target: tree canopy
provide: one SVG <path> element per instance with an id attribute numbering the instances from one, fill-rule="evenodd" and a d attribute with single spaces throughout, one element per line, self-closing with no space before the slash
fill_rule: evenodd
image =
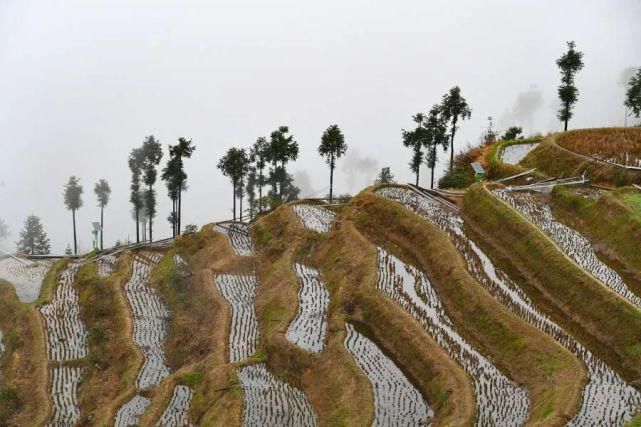
<path id="1" fill-rule="evenodd" d="M 625 105 L 630 111 L 630 115 L 634 115 L 638 119 L 641 115 L 641 68 L 639 68 L 629 81 L 628 86 L 626 93 Z"/>

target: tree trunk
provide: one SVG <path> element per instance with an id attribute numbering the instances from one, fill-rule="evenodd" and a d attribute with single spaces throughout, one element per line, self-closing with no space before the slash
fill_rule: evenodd
<path id="1" fill-rule="evenodd" d="M 77 243 L 76 228 L 75 209 L 72 209 L 73 228 L 74 240 L 74 254 L 77 255 Z"/>
<path id="2" fill-rule="evenodd" d="M 234 181 L 232 181 L 233 185 L 233 219 L 235 222 L 236 218 L 236 182 Z"/>
<path id="3" fill-rule="evenodd" d="M 419 180 L 420 166 L 419 166 L 416 171 L 416 185 L 418 188 L 419 184 Z"/>
<path id="4" fill-rule="evenodd" d="M 262 199 L 262 194 L 263 176 L 263 171 L 264 170 L 260 169 L 259 176 L 259 200 Z M 259 212 L 262 212 L 262 201 L 260 202 L 259 203 Z"/>
<path id="5" fill-rule="evenodd" d="M 182 212 L 181 208 L 182 196 L 182 182 L 179 190 L 178 197 L 178 202 L 177 217 L 178 215 L 177 222 L 177 233 L 175 234 L 180 235 L 181 233 L 181 228 Z"/>
<path id="6" fill-rule="evenodd" d="M 153 216 L 151 213 L 151 211 L 149 211 L 149 241 L 152 242 L 153 242 Z M 150 184 L 149 188 L 150 194 L 150 196 L 152 191 L 152 187 Z"/>
<path id="7" fill-rule="evenodd" d="M 241 223 L 243 220 L 243 180 L 242 176 L 241 176 L 239 200 L 240 200 L 240 210 L 239 215 Z"/>
<path id="8" fill-rule="evenodd" d="M 335 167 L 333 155 L 331 160 L 330 167 L 330 205 L 333 201 L 333 172 Z"/>
<path id="9" fill-rule="evenodd" d="M 450 148 L 450 163 L 449 170 L 451 171 L 453 168 L 454 148 L 453 149 L 454 144 L 454 140 L 456 127 L 456 120 L 453 120 L 452 125 L 451 137 Z"/>
<path id="10" fill-rule="evenodd" d="M 434 173 L 435 165 L 431 167 L 431 187 L 429 188 L 433 189 L 434 187 Z"/>
<path id="11" fill-rule="evenodd" d="M 140 243 L 140 229 L 139 212 L 139 208 L 136 208 L 135 212 L 136 216 L 136 243 Z"/>
<path id="12" fill-rule="evenodd" d="M 101 205 L 101 221 L 100 240 L 100 249 L 102 250 L 104 249 L 103 240 L 104 221 L 104 206 Z"/>
<path id="13" fill-rule="evenodd" d="M 568 120 L 570 119 L 566 118 L 569 116 L 569 103 L 566 102 L 565 105 L 565 109 L 566 117 L 564 127 L 564 131 L 567 131 L 568 127 Z"/>

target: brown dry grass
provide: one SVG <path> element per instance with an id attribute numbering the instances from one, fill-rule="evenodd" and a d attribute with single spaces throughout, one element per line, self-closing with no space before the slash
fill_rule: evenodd
<path id="1" fill-rule="evenodd" d="M 639 166 L 636 162 L 641 161 L 641 129 L 632 127 L 630 128 L 603 128 L 572 130 L 558 135 L 556 139 L 557 143 L 561 146 L 577 153 L 615 162 L 621 165 L 634 166 Z"/>
<path id="2" fill-rule="evenodd" d="M 238 385 L 233 365 L 228 362 L 228 339 L 231 314 L 226 302 L 217 290 L 214 281 L 214 274 L 239 270 L 249 270 L 255 260 L 236 256 L 224 235 L 215 232 L 209 224 L 194 236 L 184 236 L 177 239 L 173 247 L 168 251 L 152 274 L 151 283 L 162 295 L 172 314 L 167 340 L 165 346 L 168 362 L 175 372 L 156 388 L 152 396 L 152 403 L 141 420 L 141 425 L 152 425 L 159 419 L 167 405 L 177 384 L 183 384 L 195 389 L 195 394 L 190 407 L 190 419 L 200 425 L 239 425 L 242 417 L 242 393 Z M 173 259 L 174 253 L 179 253 L 189 264 L 193 274 L 185 275 L 176 266 Z"/>
<path id="3" fill-rule="evenodd" d="M 488 248 L 493 260 L 516 281 L 540 309 L 626 379 L 641 389 L 641 312 L 629 303 L 612 292 L 575 264 L 544 234 L 506 204 L 494 196 L 483 186 L 477 185 L 470 188 L 464 200 L 464 209 L 466 221 L 479 237 L 479 242 Z"/>
<path id="4" fill-rule="evenodd" d="M 297 347 L 285 338 L 285 332 L 297 313 L 299 284 L 292 267 L 294 260 L 300 261 L 313 251 L 312 247 L 323 241 L 324 237 L 304 230 L 288 205 L 283 206 L 262 221 L 256 228 L 260 249 L 261 264 L 259 270 L 261 281 L 257 293 L 256 308 L 259 319 L 261 342 L 258 354 L 265 358 L 271 373 L 304 392 L 318 416 L 321 425 L 341 425 L 360 426 L 371 425 L 374 413 L 372 393 L 370 383 L 355 363 L 343 344 L 345 337 L 345 318 L 340 312 L 335 289 L 330 288 L 330 307 L 328 315 L 328 330 L 325 349 L 321 353 L 311 354 Z"/>
<path id="5" fill-rule="evenodd" d="M 411 213 L 396 203 L 372 194 L 361 194 L 353 203 L 358 212 L 356 220 L 359 229 L 373 241 L 400 255 L 408 262 L 415 265 L 428 275 L 440 297 L 446 311 L 463 336 L 510 378 L 526 387 L 531 405 L 529 425 L 565 425 L 579 409 L 582 389 L 586 381 L 586 373 L 580 362 L 558 343 L 537 329 L 523 321 L 495 300 L 468 274 L 464 261 L 445 233 L 429 222 Z"/>
<path id="6" fill-rule="evenodd" d="M 641 184 L 641 171 L 629 170 L 587 159 L 564 149 L 557 144 L 560 134 L 554 134 L 545 138 L 539 146 L 530 152 L 520 164 L 526 168 L 536 168 L 540 172 L 552 177 L 565 177 L 576 176 L 586 172 L 586 176 L 592 182 L 607 185 L 623 186 L 634 183 Z"/>
<path id="7" fill-rule="evenodd" d="M 48 418 L 51 408 L 48 393 L 48 369 L 44 331 L 39 315 L 33 304 L 22 304 L 19 300 L 12 285 L 5 282 L 0 281 L 0 329 L 4 332 L 3 343 L 6 348 L 0 359 L 0 370 L 2 374 L 0 381 L 0 391 L 14 391 L 16 400 L 10 399 L 0 402 L 0 425 L 18 426 L 25 425 L 43 425 Z"/>
<path id="8" fill-rule="evenodd" d="M 358 232 L 351 217 L 356 214 L 354 210 L 350 210 L 340 217 L 338 229 L 326 244 L 319 247 L 314 256 L 315 260 L 326 274 L 328 285 L 339 298 L 334 298 L 333 303 L 340 306 L 349 321 L 361 328 L 397 365 L 417 388 L 435 411 L 434 425 L 471 425 L 476 417 L 474 393 L 470 380 L 462 368 L 453 361 L 412 316 L 377 291 L 375 285 L 377 274 L 377 256 L 375 246 Z"/>
<path id="9" fill-rule="evenodd" d="M 139 368 L 142 362 L 142 356 L 135 346 L 131 338 L 132 330 L 128 304 L 122 291 L 124 285 L 130 278 L 132 257 L 129 251 L 119 257 L 113 274 L 106 278 L 98 277 L 96 264 L 92 263 L 81 267 L 76 276 L 76 288 L 79 294 L 80 310 L 81 317 L 87 328 L 89 339 L 89 353 L 87 369 L 78 391 L 78 399 L 81 412 L 80 425 L 108 425 L 114 420 L 118 407 L 117 403 L 121 403 L 123 390 L 129 391 L 128 396 L 132 393 Z"/>

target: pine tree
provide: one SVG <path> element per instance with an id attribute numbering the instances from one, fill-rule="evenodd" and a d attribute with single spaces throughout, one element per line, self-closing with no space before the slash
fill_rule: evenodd
<path id="1" fill-rule="evenodd" d="M 641 68 L 639 68 L 630 80 L 628 84 L 628 88 L 626 94 L 625 106 L 630 110 L 630 115 L 634 115 L 638 119 L 641 115 Z"/>
<path id="2" fill-rule="evenodd" d="M 34 215 L 31 215 L 25 220 L 24 227 L 20 232 L 19 239 L 17 243 L 17 252 L 32 255 L 46 255 L 50 253 L 50 241 L 45 232 L 42 224 L 40 218 Z"/>
<path id="3" fill-rule="evenodd" d="M 271 133 L 266 155 L 266 161 L 270 162 L 272 166 L 270 172 L 270 180 L 272 187 L 272 194 L 278 197 L 282 202 L 284 194 L 284 189 L 288 175 L 286 171 L 286 164 L 297 159 L 299 151 L 298 143 L 294 140 L 293 135 L 289 135 L 289 130 L 287 126 L 280 126 L 277 130 Z"/>

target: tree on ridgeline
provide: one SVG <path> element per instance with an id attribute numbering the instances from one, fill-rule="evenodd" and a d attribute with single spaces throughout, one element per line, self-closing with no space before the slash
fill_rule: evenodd
<path id="1" fill-rule="evenodd" d="M 323 157 L 330 168 L 330 190 L 329 194 L 330 204 L 333 200 L 333 176 L 336 160 L 344 155 L 348 148 L 343 135 L 338 125 L 333 124 L 325 130 L 321 138 L 321 143 L 318 149 L 319 154 Z"/>
<path id="2" fill-rule="evenodd" d="M 163 154 L 161 145 L 152 134 L 145 139 L 142 146 L 143 158 L 142 168 L 143 174 L 143 182 L 147 187 L 144 193 L 144 199 L 146 215 L 149 222 L 149 241 L 153 243 L 153 220 L 156 215 L 156 194 L 153 187 L 157 178 L 157 168 L 162 158 Z"/>
<path id="3" fill-rule="evenodd" d="M 424 131 L 425 135 L 424 142 L 426 150 L 426 164 L 431 170 L 430 188 L 434 189 L 434 177 L 435 167 L 438 160 L 437 155 L 439 146 L 446 150 L 448 143 L 447 124 L 448 120 L 442 113 L 441 106 L 437 104 L 432 107 L 427 117 L 424 121 Z"/>
<path id="4" fill-rule="evenodd" d="M 173 218 L 172 229 L 173 236 L 181 234 L 182 212 L 182 192 L 186 190 L 186 184 L 187 176 L 184 169 L 184 158 L 190 158 L 197 147 L 193 145 L 191 140 L 182 137 L 178 139 L 178 144 L 169 147 L 170 158 L 166 167 L 163 169 L 161 178 L 166 182 L 170 198 L 172 201 L 172 215 L 169 217 Z"/>
<path id="5" fill-rule="evenodd" d="M 633 115 L 638 119 L 641 115 L 641 68 L 639 68 L 629 81 L 627 90 L 626 95 L 625 105 L 630 111 L 629 115 Z"/>
<path id="6" fill-rule="evenodd" d="M 424 161 L 422 148 L 426 145 L 425 140 L 425 130 L 423 126 L 425 117 L 422 113 L 418 113 L 411 118 L 416 123 L 416 127 L 414 130 L 408 131 L 404 129 L 401 130 L 402 134 L 402 141 L 404 146 L 412 149 L 412 156 L 409 163 L 410 169 L 416 176 L 416 185 L 419 186 L 419 181 L 420 167 Z"/>
<path id="7" fill-rule="evenodd" d="M 141 196 L 141 181 L 144 156 L 143 152 L 141 148 L 136 148 L 131 151 L 128 162 L 131 173 L 130 196 L 130 201 L 132 205 L 133 218 L 136 223 L 136 243 L 140 243 L 140 214 L 144 204 L 144 200 Z"/>
<path id="8" fill-rule="evenodd" d="M 441 112 L 446 121 L 450 122 L 450 162 L 449 169 L 452 170 L 454 161 L 454 140 L 458 121 L 472 118 L 471 117 L 471 110 L 464 97 L 461 96 L 460 87 L 456 86 L 449 90 L 449 92 L 442 97 Z"/>
<path id="9" fill-rule="evenodd" d="M 104 249 L 103 239 L 104 231 L 104 208 L 108 205 L 110 197 L 111 191 L 110 187 L 107 181 L 101 178 L 95 185 L 94 189 L 97 199 L 101 212 L 100 215 L 100 223 L 101 227 L 100 238 L 100 246 L 101 250 Z"/>
<path id="10" fill-rule="evenodd" d="M 80 179 L 72 175 L 64 187 L 64 201 L 66 208 L 72 212 L 73 228 L 74 250 L 74 254 L 77 255 L 77 244 L 76 221 L 76 212 L 83 204 L 81 196 L 83 192 L 83 188 L 80 184 Z"/>
<path id="11" fill-rule="evenodd" d="M 172 227 L 172 237 L 177 236 L 178 216 L 178 184 L 176 178 L 179 172 L 177 158 L 172 157 L 162 171 L 161 178 L 166 184 L 168 195 L 172 203 L 172 209 L 167 219 L 170 223 Z"/>
<path id="12" fill-rule="evenodd" d="M 577 102 L 579 93 L 574 81 L 576 73 L 582 69 L 584 65 L 582 59 L 583 53 L 577 50 L 574 40 L 567 43 L 568 50 L 561 57 L 557 59 L 556 63 L 560 70 L 561 74 L 561 83 L 558 88 L 558 94 L 561 102 L 561 106 L 557 113 L 557 118 L 564 123 L 564 131 L 567 131 L 569 121 L 573 116 L 573 105 Z"/>
<path id="13" fill-rule="evenodd" d="M 263 197 L 262 189 L 265 184 L 264 170 L 267 163 L 267 153 L 269 149 L 269 143 L 265 137 L 259 137 L 250 149 L 249 156 L 250 161 L 258 175 L 257 174 L 258 197 L 260 201 Z M 259 204 L 258 208 L 259 212 L 262 212 L 262 206 Z"/>
<path id="14" fill-rule="evenodd" d="M 19 235 L 19 239 L 17 243 L 17 252 L 30 255 L 45 255 L 50 254 L 50 241 L 46 233 L 39 217 L 30 214 L 25 221 L 24 226 Z"/>
<path id="15" fill-rule="evenodd" d="M 286 164 L 297 159 L 299 151 L 298 143 L 294 140 L 293 135 L 289 135 L 289 130 L 287 126 L 280 126 L 277 130 L 271 133 L 268 147 L 266 155 L 266 161 L 271 163 L 270 175 L 269 180 L 272 186 L 272 197 L 278 197 L 282 203 L 285 199 L 285 187 L 293 181 L 286 170 Z"/>
<path id="16" fill-rule="evenodd" d="M 255 164 L 250 164 L 247 175 L 247 183 L 245 188 L 247 195 L 249 208 L 249 212 L 250 220 L 254 218 L 256 211 L 257 206 L 256 199 L 256 188 L 258 185 L 259 177 L 258 179 L 257 170 Z"/>
<path id="17" fill-rule="evenodd" d="M 502 137 L 503 140 L 511 140 L 522 139 L 523 137 L 521 136 L 523 132 L 522 127 L 516 126 L 510 126 L 505 132 Z"/>
<path id="18" fill-rule="evenodd" d="M 230 179 L 232 183 L 233 193 L 233 220 L 236 221 L 236 206 L 237 190 L 243 177 L 247 171 L 249 164 L 249 160 L 244 149 L 232 147 L 226 153 L 219 161 L 217 167 L 222 173 L 222 174 Z"/>

